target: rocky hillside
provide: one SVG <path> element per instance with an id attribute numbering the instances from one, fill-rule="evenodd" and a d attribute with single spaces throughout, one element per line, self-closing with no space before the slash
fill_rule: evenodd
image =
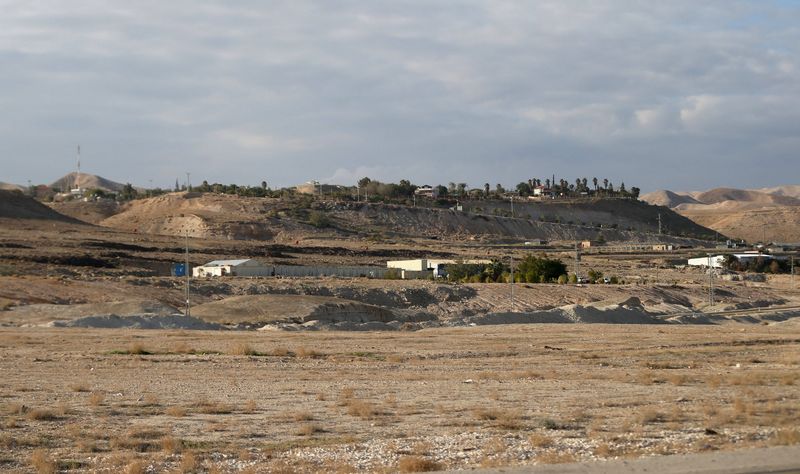
<path id="1" fill-rule="evenodd" d="M 213 238 L 232 240 L 258 240 L 288 242 L 309 236 L 364 237 L 372 235 L 424 238 L 459 239 L 530 239 L 563 240 L 595 239 L 602 235 L 607 241 L 638 241 L 681 240 L 657 234 L 659 213 L 665 229 L 675 236 L 714 236 L 712 232 L 669 210 L 630 200 L 600 200 L 578 203 L 546 202 L 516 203 L 514 217 L 506 216 L 508 204 L 502 201 L 476 201 L 465 203 L 464 212 L 445 209 L 330 201 L 322 202 L 304 199 L 250 198 L 208 193 L 173 193 L 148 199 L 135 200 L 120 207 L 115 214 L 97 221 L 101 225 L 131 232 Z M 70 215 L 81 216 L 80 209 L 70 209 Z"/>
<path id="2" fill-rule="evenodd" d="M 61 214 L 18 191 L 0 190 L 0 218 L 21 219 L 50 220 L 68 222 L 78 222 L 67 216 Z"/>

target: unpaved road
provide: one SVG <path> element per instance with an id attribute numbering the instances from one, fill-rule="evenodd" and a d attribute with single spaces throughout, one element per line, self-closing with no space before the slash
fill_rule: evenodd
<path id="1" fill-rule="evenodd" d="M 789 474 L 800 473 L 800 446 L 784 446 L 780 447 L 761 448 L 687 455 L 677 455 L 645 458 L 633 460 L 624 460 L 517 468 L 492 469 L 472 471 L 483 474 L 505 473 L 512 474 L 534 473 L 539 474 L 618 474 L 649 473 L 672 474 L 692 473 L 697 474 Z"/>

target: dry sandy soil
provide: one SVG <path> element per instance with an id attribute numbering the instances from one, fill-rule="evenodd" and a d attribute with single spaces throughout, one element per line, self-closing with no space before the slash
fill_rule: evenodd
<path id="1" fill-rule="evenodd" d="M 670 326 L 528 325 L 425 330 L 412 333 L 289 333 L 73 330 L 0 328 L 2 425 L 0 467 L 9 471 L 55 468 L 109 472 L 196 471 L 304 472 L 402 471 L 565 462 L 799 443 L 800 411 L 800 325 L 790 322 L 766 326 Z"/>

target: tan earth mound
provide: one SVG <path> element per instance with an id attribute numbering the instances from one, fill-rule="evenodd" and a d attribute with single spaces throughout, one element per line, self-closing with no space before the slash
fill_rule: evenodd
<path id="1" fill-rule="evenodd" d="M 103 200 L 86 202 L 78 200 L 48 203 L 48 206 L 62 214 L 82 221 L 96 225 L 119 212 L 120 205 L 114 200 L 105 199 Z"/>
<path id="2" fill-rule="evenodd" d="M 232 297 L 218 301 L 201 305 L 192 309 L 192 315 L 201 318 L 206 321 L 227 324 L 248 324 L 282 322 L 303 324 L 315 321 L 332 324 L 344 322 L 358 323 L 377 322 L 385 323 L 401 319 L 389 309 L 348 300 L 321 296 L 281 295 L 246 295 Z"/>
<path id="3" fill-rule="evenodd" d="M 57 321 L 69 321 L 81 318 L 103 315 L 131 316 L 136 315 L 156 315 L 161 316 L 172 315 L 179 312 L 176 308 L 154 300 L 139 299 L 113 302 L 65 305 L 49 304 L 37 304 L 15 307 L 8 311 L 0 311 L 0 324 L 24 326 L 31 325 L 42 325 Z"/>
<path id="4" fill-rule="evenodd" d="M 187 233 L 192 237 L 205 238 L 269 240 L 274 238 L 278 229 L 287 225 L 265 215 L 271 206 L 272 200 L 261 198 L 249 198 L 207 193 L 190 193 L 185 192 L 168 194 L 147 199 L 136 200 L 125 204 L 119 213 L 100 222 L 104 226 L 133 232 L 169 235 L 183 235 Z"/>
<path id="5" fill-rule="evenodd" d="M 0 218 L 25 219 L 52 220 L 77 223 L 77 221 L 67 216 L 61 214 L 55 211 L 35 200 L 19 192 L 15 191 L 0 190 Z"/>

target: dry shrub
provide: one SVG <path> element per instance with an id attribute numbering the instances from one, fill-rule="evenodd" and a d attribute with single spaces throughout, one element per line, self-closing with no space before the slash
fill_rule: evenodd
<path id="1" fill-rule="evenodd" d="M 152 353 L 146 349 L 143 343 L 139 342 L 135 342 L 130 345 L 127 350 L 128 354 L 137 355 L 148 355 Z"/>
<path id="2" fill-rule="evenodd" d="M 91 393 L 88 398 L 88 403 L 92 406 L 96 407 L 101 405 L 105 399 L 105 395 L 101 392 L 96 391 Z"/>
<path id="3" fill-rule="evenodd" d="M 146 466 L 144 462 L 138 460 L 134 460 L 127 464 L 124 469 L 125 474 L 146 474 Z"/>
<path id="4" fill-rule="evenodd" d="M 570 463 L 578 461 L 574 454 L 566 452 L 548 452 L 543 453 L 536 457 L 536 461 L 546 464 L 553 464 Z"/>
<path id="5" fill-rule="evenodd" d="M 244 409 L 245 413 L 253 413 L 257 411 L 257 404 L 255 400 L 251 399 L 250 399 L 245 402 Z"/>
<path id="6" fill-rule="evenodd" d="M 166 436 L 161 439 L 160 444 L 163 451 L 170 454 L 175 454 L 180 453 L 183 447 L 183 443 L 181 439 L 170 436 Z"/>
<path id="7" fill-rule="evenodd" d="M 47 409 L 42 408 L 38 408 L 29 411 L 26 416 L 28 420 L 35 421 L 51 421 L 59 419 L 54 411 Z"/>
<path id="8" fill-rule="evenodd" d="M 323 392 L 319 392 L 316 396 L 316 400 L 319 401 L 324 401 L 327 399 L 325 394 Z"/>
<path id="9" fill-rule="evenodd" d="M 679 386 L 685 385 L 689 379 L 685 374 L 671 374 L 667 377 L 667 381 L 674 385 Z"/>
<path id="10" fill-rule="evenodd" d="M 342 405 L 346 405 L 350 399 L 352 399 L 355 395 L 355 390 L 352 388 L 349 387 L 342 389 L 339 396 L 340 400 L 339 404 Z"/>
<path id="11" fill-rule="evenodd" d="M 8 433 L 0 433 L 0 447 L 7 449 L 13 448 L 18 443 L 15 437 Z"/>
<path id="12" fill-rule="evenodd" d="M 782 385 L 790 386 L 795 384 L 798 378 L 798 374 L 796 373 L 790 373 L 782 376 L 781 376 L 779 380 Z"/>
<path id="13" fill-rule="evenodd" d="M 13 429 L 18 428 L 22 425 L 19 424 L 19 419 L 15 417 L 8 417 L 3 423 L 2 425 L 4 429 Z"/>
<path id="14" fill-rule="evenodd" d="M 195 350 L 185 342 L 181 342 L 177 343 L 172 351 L 178 354 L 190 354 L 195 352 Z"/>
<path id="15" fill-rule="evenodd" d="M 23 415 L 28 411 L 28 407 L 21 403 L 14 403 L 7 405 L 5 412 L 10 415 Z"/>
<path id="16" fill-rule="evenodd" d="M 650 408 L 646 408 L 640 412 L 638 418 L 640 423 L 644 424 L 649 423 L 662 422 L 665 418 L 663 414 L 655 410 Z"/>
<path id="17" fill-rule="evenodd" d="M 299 436 L 311 436 L 315 434 L 323 431 L 319 425 L 311 423 L 307 423 L 302 425 L 297 429 L 296 434 Z"/>
<path id="18" fill-rule="evenodd" d="M 315 350 L 304 347 L 300 347 L 295 350 L 296 356 L 302 358 L 316 358 L 322 356 L 322 353 L 318 352 Z"/>
<path id="19" fill-rule="evenodd" d="M 39 474 L 52 474 L 56 472 L 56 463 L 52 461 L 45 450 L 41 449 L 35 449 L 30 456 L 30 464 Z"/>
<path id="20" fill-rule="evenodd" d="M 501 417 L 503 413 L 500 410 L 496 409 L 481 407 L 473 409 L 473 414 L 477 419 L 482 420 L 489 420 L 491 421 L 496 420 Z"/>
<path id="21" fill-rule="evenodd" d="M 534 433 L 529 437 L 529 441 L 532 446 L 539 448 L 547 448 L 553 446 L 554 442 L 552 438 L 548 436 L 538 433 Z"/>
<path id="22" fill-rule="evenodd" d="M 302 411 L 304 412 L 297 412 L 292 415 L 292 419 L 295 421 L 310 421 L 314 419 L 313 415 L 311 413 L 307 411 Z"/>
<path id="23" fill-rule="evenodd" d="M 388 362 L 395 363 L 401 363 L 405 361 L 405 359 L 402 355 L 396 354 L 391 354 L 386 357 L 386 361 Z"/>
<path id="24" fill-rule="evenodd" d="M 69 385 L 69 389 L 73 392 L 87 392 L 91 391 L 87 383 L 83 382 L 76 382 L 78 383 L 73 383 Z"/>
<path id="25" fill-rule="evenodd" d="M 244 343 L 238 343 L 231 348 L 229 352 L 230 355 L 239 356 L 254 356 L 259 354 L 250 344 Z"/>
<path id="26" fill-rule="evenodd" d="M 603 458 L 611 457 L 615 454 L 613 449 L 608 443 L 602 443 L 598 445 L 593 449 L 593 455 Z"/>
<path id="27" fill-rule="evenodd" d="M 375 405 L 367 401 L 359 400 L 349 400 L 347 407 L 347 413 L 350 415 L 366 419 L 373 418 L 381 413 L 380 412 L 375 406 Z"/>
<path id="28" fill-rule="evenodd" d="M 188 473 L 196 471 L 200 467 L 200 463 L 194 453 L 186 452 L 182 457 L 179 469 L 180 473 Z"/>
<path id="29" fill-rule="evenodd" d="M 228 414 L 233 412 L 233 408 L 231 405 L 218 401 L 201 400 L 195 403 L 195 407 L 200 413 L 207 414 Z"/>
<path id="30" fill-rule="evenodd" d="M 519 430 L 524 428 L 523 418 L 522 414 L 518 411 L 509 410 L 509 411 L 502 412 L 496 421 L 496 426 L 503 429 L 510 430 Z"/>
<path id="31" fill-rule="evenodd" d="M 176 417 L 182 417 L 186 416 L 187 412 L 186 408 L 178 406 L 171 406 L 173 407 L 169 407 L 165 410 L 165 414 L 169 416 Z"/>
<path id="32" fill-rule="evenodd" d="M 398 472 L 428 472 L 442 470 L 443 468 L 442 464 L 430 459 L 418 456 L 404 456 L 399 461 L 397 466 Z"/>
<path id="33" fill-rule="evenodd" d="M 278 347 L 273 349 L 270 353 L 271 355 L 281 357 L 285 357 L 289 355 L 290 353 L 289 349 L 284 347 Z"/>
<path id="34" fill-rule="evenodd" d="M 783 429 L 778 431 L 777 431 L 773 437 L 770 441 L 772 445 L 793 445 L 800 444 L 800 429 Z"/>
<path id="35" fill-rule="evenodd" d="M 155 394 L 146 394 L 142 399 L 142 404 L 145 406 L 156 406 L 160 405 L 160 402 L 158 398 Z"/>

